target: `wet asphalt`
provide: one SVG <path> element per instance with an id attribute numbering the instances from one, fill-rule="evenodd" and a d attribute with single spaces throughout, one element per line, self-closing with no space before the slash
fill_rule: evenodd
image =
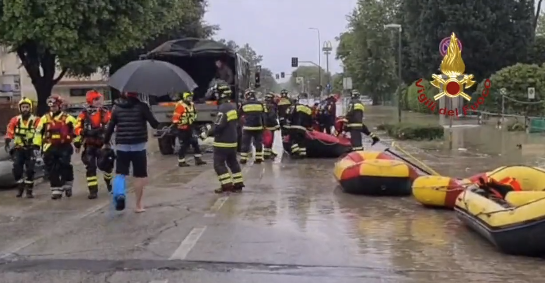
<path id="1" fill-rule="evenodd" d="M 59 283 L 88 282 L 115 283 L 128 282 L 159 283 L 302 282 L 359 282 L 543 282 L 541 276 L 545 271 L 542 260 L 502 255 L 486 242 L 460 224 L 451 211 L 424 209 L 411 198 L 376 198 L 346 195 L 337 188 L 332 173 L 335 160 L 291 160 L 285 154 L 274 162 L 246 165 L 243 170 L 247 189 L 241 194 L 217 195 L 212 192 L 218 185 L 209 154 L 204 155 L 209 164 L 201 167 L 176 168 L 176 157 L 152 153 L 150 157 L 150 182 L 145 193 L 146 213 L 133 213 L 133 196 L 129 195 L 129 208 L 123 212 L 114 212 L 104 188 L 98 200 L 87 200 L 83 167 L 76 161 L 76 194 L 70 199 L 50 201 L 47 187 L 41 185 L 36 189 L 37 199 L 15 199 L 13 191 L 0 191 L 0 283 L 29 282 Z M 275 142 L 275 151 L 282 152 L 278 138 Z M 383 150 L 384 145 L 375 145 L 372 150 Z"/>

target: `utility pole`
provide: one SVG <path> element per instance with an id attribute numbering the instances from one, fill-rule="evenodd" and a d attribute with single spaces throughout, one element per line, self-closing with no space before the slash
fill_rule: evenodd
<path id="1" fill-rule="evenodd" d="M 383 26 L 385 27 L 383 28 L 388 29 L 392 28 L 398 30 L 398 71 L 399 87 L 401 87 L 403 81 L 402 80 L 402 70 L 401 72 L 402 64 L 402 26 L 399 24 L 388 24 Z M 403 96 L 399 95 L 398 100 L 398 122 L 401 123 L 402 117 L 401 119 L 402 113 L 402 97 Z"/>
<path id="2" fill-rule="evenodd" d="M 325 41 L 323 44 L 322 50 L 326 56 L 326 65 L 327 85 L 327 94 L 330 94 L 331 84 L 331 77 L 329 71 L 329 55 L 331 54 L 332 50 L 332 45 L 330 41 Z"/>

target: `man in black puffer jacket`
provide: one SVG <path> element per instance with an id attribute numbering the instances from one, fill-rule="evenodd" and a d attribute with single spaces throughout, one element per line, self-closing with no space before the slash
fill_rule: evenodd
<path id="1" fill-rule="evenodd" d="M 115 140 L 117 157 L 116 164 L 116 174 L 125 176 L 129 175 L 129 169 L 132 163 L 133 175 L 135 178 L 136 212 L 145 212 L 142 202 L 143 189 L 147 181 L 147 159 L 146 144 L 148 140 L 148 133 L 147 122 L 154 128 L 158 128 L 159 123 L 152 114 L 148 105 L 137 98 L 137 94 L 133 93 L 127 93 L 120 98 L 116 103 L 112 111 L 111 119 L 107 126 L 104 141 L 108 146 L 115 128 L 116 135 Z"/>

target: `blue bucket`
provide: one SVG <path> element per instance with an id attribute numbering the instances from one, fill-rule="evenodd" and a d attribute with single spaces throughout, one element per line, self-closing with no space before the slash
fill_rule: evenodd
<path id="1" fill-rule="evenodd" d="M 113 197 L 113 201 L 115 208 L 115 210 L 120 211 L 124 210 L 125 209 L 126 197 L 126 179 L 124 175 L 116 175 L 113 181 L 113 187 L 112 191 Z"/>

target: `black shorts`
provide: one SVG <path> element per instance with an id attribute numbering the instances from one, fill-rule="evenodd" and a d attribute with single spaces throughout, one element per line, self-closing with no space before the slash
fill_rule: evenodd
<path id="1" fill-rule="evenodd" d="M 140 178 L 144 178 L 148 176 L 147 171 L 147 154 L 146 150 L 138 151 L 122 151 L 116 150 L 117 157 L 116 162 L 116 174 L 124 175 L 128 176 L 130 172 L 130 167 L 132 163 L 132 167 L 133 177 Z"/>

